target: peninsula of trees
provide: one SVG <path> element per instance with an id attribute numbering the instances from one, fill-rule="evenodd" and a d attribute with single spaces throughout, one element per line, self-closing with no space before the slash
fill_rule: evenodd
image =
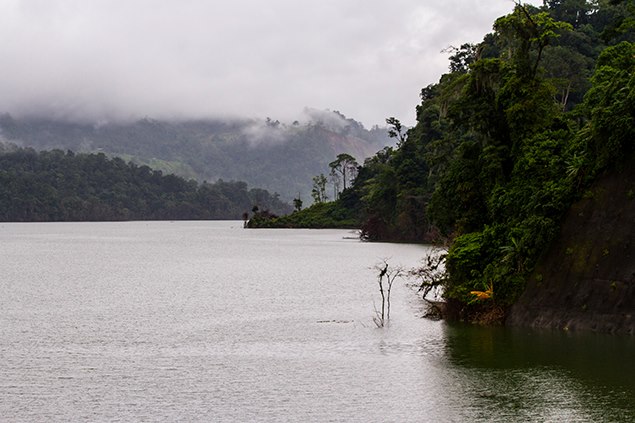
<path id="1" fill-rule="evenodd" d="M 612 201 L 628 203 L 634 201 L 635 186 L 624 171 L 635 164 L 635 3 L 631 0 L 546 0 L 541 8 L 518 3 L 511 13 L 496 20 L 492 31 L 479 45 L 466 44 L 450 48 L 450 72 L 421 91 L 421 103 L 417 107 L 417 125 L 406 130 L 395 117 L 387 120 L 398 143 L 396 148 L 385 148 L 359 166 L 353 185 L 341 193 L 337 201 L 297 212 L 279 221 L 267 221 L 263 225 L 300 226 L 313 214 L 313 221 L 341 216 L 348 222 L 357 223 L 366 239 L 447 243 L 445 295 L 449 305 L 465 320 L 501 321 L 523 292 L 531 274 L 540 286 L 543 275 L 531 273 L 539 259 L 559 235 L 564 218 L 574 202 L 594 195 L 593 185 L 606 174 L 615 174 L 614 180 L 620 181 L 619 197 Z M 626 258 L 633 250 L 632 234 L 623 238 L 624 245 L 605 247 L 605 251 L 622 251 Z"/>

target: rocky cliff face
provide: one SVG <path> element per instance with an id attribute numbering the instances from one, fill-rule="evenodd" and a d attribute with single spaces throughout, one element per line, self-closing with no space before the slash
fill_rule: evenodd
<path id="1" fill-rule="evenodd" d="M 566 217 L 560 234 L 549 250 L 545 252 L 532 274 L 525 292 L 516 305 L 512 309 L 507 321 L 508 325 L 554 328 L 569 330 L 590 330 L 602 332 L 635 334 L 635 167 L 632 160 L 624 168 L 602 176 L 585 196 L 571 208 Z"/>

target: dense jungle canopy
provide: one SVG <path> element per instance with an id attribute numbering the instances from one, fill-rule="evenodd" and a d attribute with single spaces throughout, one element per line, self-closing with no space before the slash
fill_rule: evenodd
<path id="1" fill-rule="evenodd" d="M 353 186 L 342 192 L 338 200 L 327 207 L 319 205 L 323 212 L 309 209 L 277 220 L 254 223 L 266 226 L 307 226 L 306 216 L 313 214 L 312 222 L 321 221 L 327 225 L 333 220 L 358 221 L 366 239 L 424 242 L 446 242 L 449 247 L 446 264 L 449 278 L 445 282 L 445 297 L 467 320 L 479 316 L 499 321 L 525 288 L 525 281 L 541 253 L 553 240 L 571 203 L 589 193 L 588 188 L 602 174 L 633 165 L 635 134 L 635 3 L 631 0 L 614 1 L 546 0 L 541 8 L 518 3 L 511 13 L 496 20 L 492 30 L 480 44 L 451 47 L 450 72 L 422 90 L 416 126 L 406 131 L 394 117 L 388 120 L 398 141 L 397 148 L 385 148 L 359 166 Z M 472 291 L 488 292 L 480 302 Z"/>

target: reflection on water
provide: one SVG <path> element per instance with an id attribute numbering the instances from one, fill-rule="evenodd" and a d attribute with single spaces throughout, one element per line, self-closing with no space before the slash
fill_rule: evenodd
<path id="1" fill-rule="evenodd" d="M 635 421 L 635 364 L 633 360 L 635 349 L 635 340 L 631 337 L 621 337 L 584 333 L 574 333 L 502 328 L 483 328 L 454 325 L 445 327 L 448 358 L 461 380 L 460 398 L 479 420 L 490 421 L 551 421 L 618 422 Z"/>
<path id="2" fill-rule="evenodd" d="M 421 319 L 425 307 L 414 292 L 402 284 L 394 287 L 390 325 L 380 330 L 372 324 L 373 302 L 378 302 L 374 265 L 384 258 L 407 267 L 416 265 L 427 249 L 416 245 L 358 243 L 348 231 L 243 230 L 238 222 L 134 222 L 69 224 L 0 224 L 0 383 L 0 420 L 17 422 L 82 421 L 270 421 L 344 422 L 585 421 L 635 421 L 633 338 L 463 327 Z"/>

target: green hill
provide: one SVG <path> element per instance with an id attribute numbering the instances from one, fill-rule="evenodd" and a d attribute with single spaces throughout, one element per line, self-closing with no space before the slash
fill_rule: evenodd
<path id="1" fill-rule="evenodd" d="M 108 159 L 104 154 L 75 154 L 69 151 L 65 153 L 59 150 L 38 152 L 31 149 L 16 149 L 0 152 L 0 221 L 86 221 L 240 219 L 255 206 L 281 214 L 290 212 L 290 206 L 280 201 L 278 197 L 262 189 L 249 189 L 245 182 L 231 182 L 201 183 L 156 171 L 147 167 L 125 162 L 119 158 Z"/>
<path id="2" fill-rule="evenodd" d="M 511 13 L 496 20 L 493 31 L 478 45 L 465 44 L 454 49 L 450 61 L 450 72 L 421 91 L 421 104 L 417 106 L 417 126 L 405 132 L 393 118 L 392 133 L 399 141 L 397 148 L 387 148 L 364 162 L 351 189 L 330 210 L 349 209 L 361 223 L 362 234 L 367 239 L 424 242 L 442 240 L 447 244 L 446 275 L 442 280 L 448 313 L 460 320 L 487 323 L 503 323 L 513 305 L 522 297 L 527 310 L 534 313 L 512 321 L 527 323 L 539 321 L 540 301 L 549 312 L 567 310 L 579 317 L 580 313 L 607 313 L 615 326 L 632 328 L 632 323 L 614 323 L 623 320 L 619 313 L 633 315 L 633 292 L 632 260 L 634 256 L 632 173 L 619 170 L 633 167 L 635 144 L 635 4 L 631 1 L 563 1 L 546 1 L 543 7 L 518 4 Z M 590 212 L 601 217 L 596 220 L 571 216 L 577 210 L 585 214 L 590 211 L 572 205 L 586 196 L 598 196 Z M 598 192 L 598 182 L 612 174 L 614 198 Z M 579 288 L 578 284 L 596 281 L 606 282 L 604 289 Z M 580 278 L 564 274 L 581 265 Z M 598 251 L 604 251 L 609 259 L 598 260 Z M 609 272 L 602 261 L 618 266 Z M 544 255 L 551 250 L 556 258 L 554 262 Z M 579 237 L 571 236 L 572 230 L 584 234 Z M 546 301 L 552 292 L 559 298 Z"/>
<path id="3" fill-rule="evenodd" d="M 371 155 L 390 142 L 385 129 L 376 127 L 370 130 L 365 129 L 362 124 L 339 113 L 306 110 L 307 122 L 286 124 L 271 120 L 195 121 L 170 122 L 147 119 L 129 123 L 109 123 L 100 125 L 57 121 L 43 118 L 16 119 L 7 114 L 0 117 L 0 139 L 39 150 L 59 149 L 85 153 L 102 152 L 109 156 L 116 156 L 169 173 L 202 181 L 214 181 L 218 179 L 244 181 L 251 185 L 279 193 L 282 199 L 288 201 L 300 195 L 306 203 L 310 200 L 311 178 L 324 170 L 337 154 L 346 152 L 361 160 Z"/>

